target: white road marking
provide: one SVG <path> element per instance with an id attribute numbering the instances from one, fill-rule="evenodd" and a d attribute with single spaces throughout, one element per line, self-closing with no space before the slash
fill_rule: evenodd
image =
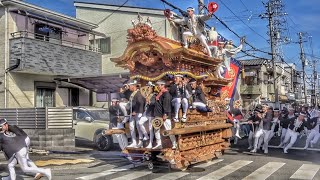
<path id="1" fill-rule="evenodd" d="M 75 178 L 78 179 L 83 179 L 88 180 L 97 178 L 102 177 L 113 174 L 119 172 L 131 169 L 132 167 L 133 169 L 133 165 L 132 164 L 128 164 L 130 165 L 127 165 L 104 171 L 100 172 L 101 173 L 96 173 L 81 177 Z M 140 165 L 136 165 L 136 167 L 138 166 Z"/>
<path id="2" fill-rule="evenodd" d="M 266 179 L 275 172 L 282 167 L 286 163 L 276 162 L 269 162 L 252 173 L 243 179 L 244 180 L 264 180 Z"/>
<path id="3" fill-rule="evenodd" d="M 137 171 L 133 172 L 124 176 L 122 176 L 117 178 L 111 179 L 114 180 L 129 180 L 129 179 L 131 180 L 139 178 L 147 175 L 153 173 L 150 171 Z"/>
<path id="4" fill-rule="evenodd" d="M 183 177 L 190 174 L 191 173 L 183 172 L 179 172 L 181 171 L 177 172 L 169 173 L 163 176 L 159 177 L 153 180 L 175 180 Z M 217 159 L 210 161 L 206 163 L 202 163 L 194 166 L 193 167 L 201 168 L 205 168 L 214 164 L 216 164 L 223 161 L 223 159 Z"/>
<path id="5" fill-rule="evenodd" d="M 320 165 L 312 164 L 304 164 L 289 178 L 292 179 L 305 179 L 312 180 L 314 176 L 315 176 L 318 171 L 320 167 Z"/>
<path id="6" fill-rule="evenodd" d="M 228 175 L 245 166 L 253 162 L 254 161 L 237 160 L 239 161 L 234 162 L 219 169 L 200 178 L 197 180 L 217 180 L 222 178 Z"/>

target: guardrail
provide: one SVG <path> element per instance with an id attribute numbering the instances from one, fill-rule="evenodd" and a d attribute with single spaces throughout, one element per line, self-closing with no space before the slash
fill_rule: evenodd
<path id="1" fill-rule="evenodd" d="M 7 119 L 9 124 L 16 125 L 24 129 L 73 129 L 73 109 L 70 107 L 65 108 L 53 107 L 47 107 L 45 108 L 12 108 L 0 109 L 0 116 Z"/>

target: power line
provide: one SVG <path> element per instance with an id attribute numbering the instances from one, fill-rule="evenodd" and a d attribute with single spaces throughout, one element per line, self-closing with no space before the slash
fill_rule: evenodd
<path id="1" fill-rule="evenodd" d="M 125 5 L 129 0 L 126 0 L 123 4 L 116 9 L 109 15 L 107 16 L 98 23 L 97 25 L 99 25 L 106 20 L 111 16 L 117 11 Z"/>
<path id="2" fill-rule="evenodd" d="M 267 39 L 261 35 L 248 25 L 240 18 L 226 5 L 223 1 L 219 0 L 234 16 L 238 18 L 236 19 L 238 19 L 252 31 L 256 34 L 262 38 L 267 41 Z"/>
<path id="3" fill-rule="evenodd" d="M 241 4 L 245 7 L 248 12 L 249 10 L 245 4 L 244 4 L 242 0 L 240 0 Z"/>

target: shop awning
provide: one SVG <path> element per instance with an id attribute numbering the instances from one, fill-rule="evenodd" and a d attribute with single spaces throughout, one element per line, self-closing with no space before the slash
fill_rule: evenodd
<path id="1" fill-rule="evenodd" d="M 118 74 L 113 74 L 97 76 L 83 77 L 73 77 L 55 78 L 55 80 L 63 82 L 67 82 L 84 88 L 98 93 L 108 93 L 119 92 L 119 90 L 123 85 L 129 78 L 129 73 L 116 73 Z"/>

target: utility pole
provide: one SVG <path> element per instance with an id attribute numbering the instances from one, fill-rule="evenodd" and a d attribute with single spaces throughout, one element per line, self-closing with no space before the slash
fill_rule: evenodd
<path id="1" fill-rule="evenodd" d="M 279 99 L 278 93 L 277 78 L 277 71 L 275 59 L 275 55 L 274 40 L 273 18 L 273 13 L 271 7 L 271 2 L 268 2 L 267 6 L 268 10 L 269 28 L 270 39 L 271 51 L 271 58 L 273 70 L 273 80 L 274 80 L 273 84 L 274 88 L 274 92 L 275 108 L 278 107 Z"/>
<path id="2" fill-rule="evenodd" d="M 317 98 L 316 94 L 317 80 L 316 61 L 314 57 L 312 56 L 314 56 L 313 51 L 312 36 L 309 36 L 310 43 L 311 49 L 311 53 L 312 57 L 310 57 L 314 60 L 312 60 L 313 74 L 313 78 L 312 93 L 312 104 L 315 106 L 317 106 Z"/>
<path id="3" fill-rule="evenodd" d="M 304 52 L 302 44 L 303 43 L 302 38 L 302 32 L 297 33 L 299 34 L 299 38 L 300 52 L 300 58 L 302 63 L 303 79 L 303 88 L 304 94 L 305 104 L 307 104 L 307 99 L 306 86 L 305 71 L 305 59 Z"/>
<path id="4" fill-rule="evenodd" d="M 282 64 L 284 61 L 283 57 L 282 44 L 286 43 L 288 42 L 288 38 L 284 35 L 287 30 L 285 26 L 283 25 L 286 23 L 286 19 L 284 16 L 288 14 L 284 12 L 284 6 L 281 0 L 269 0 L 268 2 L 264 4 L 266 8 L 266 13 L 260 15 L 261 18 L 268 18 L 269 23 L 268 24 L 270 40 L 269 40 L 271 48 L 271 61 L 273 69 L 273 77 L 274 83 L 273 81 L 274 93 L 275 107 L 279 107 L 280 109 L 279 94 L 278 84 L 279 78 L 277 72 L 277 63 L 278 63 Z"/>

